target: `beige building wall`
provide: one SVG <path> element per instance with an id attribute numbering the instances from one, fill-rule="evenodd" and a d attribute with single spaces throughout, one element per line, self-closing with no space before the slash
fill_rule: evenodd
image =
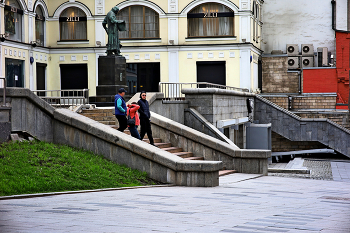
<path id="1" fill-rule="evenodd" d="M 24 9 L 23 20 L 23 28 L 24 38 L 23 42 L 16 42 L 7 40 L 0 42 L 1 52 L 1 63 L 0 76 L 6 76 L 5 58 L 25 60 L 25 87 L 35 90 L 37 85 L 36 72 L 36 62 L 47 64 L 46 71 L 46 90 L 57 90 L 61 88 L 60 64 L 88 64 L 88 86 L 91 96 L 95 95 L 98 82 L 98 57 L 104 54 L 107 37 L 100 23 L 113 6 L 118 5 L 121 9 L 133 5 L 143 5 L 149 7 L 159 13 L 159 39 L 130 39 L 121 41 L 123 46 L 121 52 L 127 59 L 127 63 L 160 63 L 160 82 L 197 82 L 197 61 L 225 61 L 226 85 L 236 87 L 247 87 L 247 82 L 242 86 L 242 80 L 249 80 L 249 88 L 253 90 L 257 89 L 256 82 L 256 71 L 257 59 L 261 54 L 261 39 L 253 40 L 253 26 L 255 20 L 251 13 L 253 0 L 213 0 L 209 1 L 203 0 L 155 0 L 151 1 L 137 0 L 124 1 L 90 0 L 73 1 L 57 0 L 45 0 L 31 1 L 31 7 L 29 7 L 29 0 L 24 0 L 25 4 L 28 8 Z M 208 2 L 214 2 L 225 5 L 234 11 L 234 37 L 188 38 L 188 26 L 187 13 L 200 4 Z M 78 7 L 87 13 L 87 41 L 60 41 L 59 14 L 67 7 Z M 31 47 L 30 34 L 35 42 L 35 8 L 39 4 L 44 7 L 45 21 L 45 47 Z M 25 57 L 20 57 L 9 54 L 9 50 L 25 53 Z M 0 17 L 4 19 L 4 3 L 0 3 Z M 1 20 L 0 35 L 5 33 L 4 20 Z M 258 28 L 258 35 L 261 35 L 261 24 Z M 262 1 L 256 0 L 259 5 L 261 10 Z M 243 60 L 241 54 L 249 54 Z M 29 63 L 30 57 L 34 59 L 33 63 Z M 102 47 L 98 45 L 97 41 L 101 41 Z M 33 17 L 30 24 L 29 17 Z M 249 56 L 253 57 L 249 62 Z M 7 49 L 7 54 L 3 53 Z"/>

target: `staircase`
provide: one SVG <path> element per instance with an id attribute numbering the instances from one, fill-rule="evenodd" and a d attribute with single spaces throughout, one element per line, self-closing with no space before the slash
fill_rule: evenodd
<path id="1" fill-rule="evenodd" d="M 119 127 L 115 125 L 116 121 L 116 119 L 114 115 L 114 108 L 107 108 L 105 109 L 91 109 L 83 110 L 81 114 L 94 120 L 99 122 L 110 126 L 115 129 Z M 154 145 L 159 148 L 166 151 L 178 156 L 184 159 L 189 160 L 204 160 L 204 157 L 200 157 L 194 156 L 192 152 L 186 152 L 181 148 L 172 146 L 171 143 L 165 142 L 163 142 L 161 138 L 155 138 L 154 136 Z M 223 170 L 219 171 L 219 176 L 222 176 L 234 173 L 237 171 L 233 170 L 225 170 L 225 167 Z M 144 142 L 149 143 L 149 140 L 147 134 L 146 134 L 143 140 Z M 130 135 L 130 133 L 128 129 L 123 132 L 129 135 Z"/>
<path id="2" fill-rule="evenodd" d="M 256 94 L 254 114 L 254 119 L 259 121 L 260 124 L 264 124 L 271 123 L 272 127 L 272 131 L 292 141 L 317 141 L 327 146 L 348 157 L 350 157 L 350 130 L 347 129 L 337 124 L 330 120 L 323 118 L 302 118 L 262 97 Z"/>

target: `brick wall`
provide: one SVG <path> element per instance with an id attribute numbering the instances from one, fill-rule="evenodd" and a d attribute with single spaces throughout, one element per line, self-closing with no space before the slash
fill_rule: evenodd
<path id="1" fill-rule="evenodd" d="M 266 99 L 276 104 L 285 109 L 288 109 L 288 96 L 280 96 L 282 97 L 274 96 L 262 96 Z"/>
<path id="2" fill-rule="evenodd" d="M 293 96 L 292 108 L 293 110 L 304 109 L 335 109 L 336 101 L 336 96 L 303 96 L 297 97 L 299 96 Z"/>
<path id="3" fill-rule="evenodd" d="M 288 72 L 288 63 L 287 65 L 288 57 L 286 56 L 278 56 L 274 57 L 262 57 L 262 93 L 298 93 L 299 89 L 299 76 L 297 72 Z"/>
<path id="4" fill-rule="evenodd" d="M 291 141 L 274 132 L 272 132 L 272 152 L 281 152 L 294 151 L 303 150 L 318 149 L 322 149 L 327 148 L 326 146 L 321 143 L 317 142 L 307 141 Z"/>

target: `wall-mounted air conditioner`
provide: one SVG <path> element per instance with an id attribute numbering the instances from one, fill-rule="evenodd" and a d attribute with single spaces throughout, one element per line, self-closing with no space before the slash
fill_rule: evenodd
<path id="1" fill-rule="evenodd" d="M 295 69 L 299 68 L 299 57 L 288 57 L 288 63 L 287 61 L 288 65 L 288 69 Z"/>
<path id="2" fill-rule="evenodd" d="M 299 48 L 298 44 L 287 44 L 286 49 L 286 53 L 287 51 L 288 56 L 295 56 L 299 55 Z"/>
<path id="3" fill-rule="evenodd" d="M 301 47 L 302 52 L 302 56 L 313 56 L 314 54 L 314 49 L 313 44 L 302 44 Z"/>
<path id="4" fill-rule="evenodd" d="M 328 66 L 328 48 L 326 47 L 318 47 L 317 50 L 317 66 L 320 67 Z"/>
<path id="5" fill-rule="evenodd" d="M 303 68 L 310 67 L 314 67 L 314 57 L 302 57 L 302 66 Z"/>

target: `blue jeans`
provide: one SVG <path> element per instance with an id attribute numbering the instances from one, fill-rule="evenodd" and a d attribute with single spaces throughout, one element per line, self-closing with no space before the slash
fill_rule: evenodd
<path id="1" fill-rule="evenodd" d="M 130 131 L 131 135 L 132 136 L 136 138 L 141 140 L 139 133 L 137 129 L 138 126 L 135 125 L 131 127 L 128 127 L 129 131 Z"/>

